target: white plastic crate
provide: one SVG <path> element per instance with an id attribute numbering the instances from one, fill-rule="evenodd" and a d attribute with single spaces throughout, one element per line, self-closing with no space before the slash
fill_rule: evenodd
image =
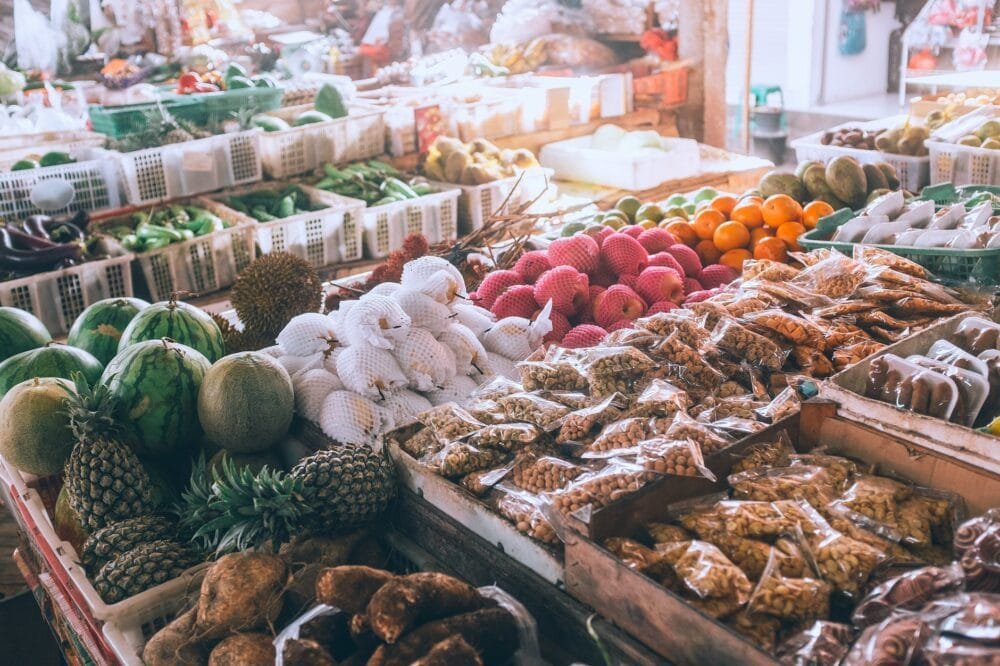
<path id="1" fill-rule="evenodd" d="M 480 185 L 452 185 L 444 183 L 432 183 L 439 188 L 457 187 L 462 191 L 458 201 L 459 234 L 465 235 L 482 227 L 487 218 L 494 213 L 504 213 L 512 211 L 522 204 L 533 200 L 548 191 L 554 191 L 553 174 L 552 169 L 533 168 L 523 171 L 523 177 L 515 176 Z"/>
<path id="2" fill-rule="evenodd" d="M 119 257 L 88 262 L 77 266 L 16 279 L 0 283 L 0 305 L 20 308 L 33 314 L 41 320 L 53 336 L 67 333 L 78 315 L 92 303 L 106 298 L 134 296 L 130 264 L 135 255 L 128 254 Z"/>
<path id="3" fill-rule="evenodd" d="M 362 105 L 350 105 L 348 117 L 321 123 L 314 123 L 275 132 L 264 132 L 260 137 L 261 154 L 264 171 L 270 178 L 283 178 L 312 171 L 327 163 L 336 164 L 373 157 L 384 153 L 385 135 L 384 110 Z M 267 114 L 286 120 L 290 124 L 297 115 L 314 107 L 310 104 L 297 107 L 291 107 Z"/>
<path id="4" fill-rule="evenodd" d="M 826 162 L 842 155 L 853 157 L 861 164 L 869 164 L 879 162 L 885 162 L 893 167 L 903 188 L 915 193 L 930 182 L 930 168 L 931 158 L 927 156 L 919 157 L 846 147 L 823 145 L 821 140 L 824 133 L 846 127 L 857 127 L 874 130 L 895 128 L 905 122 L 905 115 L 860 123 L 855 122 L 842 124 L 823 131 L 802 137 L 791 142 L 798 163 L 811 160 Z"/>
<path id="5" fill-rule="evenodd" d="M 951 182 L 957 186 L 974 184 L 993 185 L 1000 185 L 1000 150 L 990 149 L 936 141 L 927 141 L 930 154 L 930 184 L 934 185 L 947 182 Z"/>
<path id="6" fill-rule="evenodd" d="M 457 206 L 461 191 L 454 186 L 446 185 L 431 185 L 437 192 L 417 198 L 364 209 L 364 226 L 366 254 L 370 258 L 382 258 L 402 246 L 406 236 L 415 233 L 423 234 L 430 244 L 456 239 L 458 230 Z"/>
<path id="7" fill-rule="evenodd" d="M 250 130 L 219 135 L 182 143 L 122 154 L 120 160 L 129 203 L 133 205 L 143 205 L 218 190 L 223 188 L 252 183 L 261 180 L 262 172 L 260 141 L 261 130 Z"/>
<path id="8" fill-rule="evenodd" d="M 363 255 L 362 220 L 365 202 L 323 191 L 307 185 L 299 185 L 314 203 L 328 205 L 326 209 L 304 213 L 273 221 L 260 223 L 234 210 L 233 214 L 245 219 L 253 228 L 258 246 L 262 254 L 285 251 L 295 254 L 318 268 L 361 259 Z M 228 196 L 241 194 L 263 188 L 278 189 L 284 187 L 286 183 L 269 182 L 264 185 L 245 188 L 214 198 L 224 204 Z"/>
<path id="9" fill-rule="evenodd" d="M 0 135 L 0 151 L 22 151 L 27 150 L 38 153 L 43 153 L 49 150 L 57 150 L 69 152 L 79 148 L 90 148 L 103 146 L 107 140 L 106 136 L 95 132 L 80 130 L 66 130 L 64 131 L 36 132 L 18 134 Z"/>
<path id="10" fill-rule="evenodd" d="M 592 136 L 588 135 L 544 145 L 540 153 L 539 161 L 543 167 L 553 169 L 556 177 L 561 180 L 568 180 L 634 191 L 654 188 L 665 181 L 686 178 L 697 174 L 701 171 L 699 145 L 692 139 L 664 138 L 670 149 L 662 151 L 652 150 L 641 153 L 607 151 L 591 148 Z"/>
<path id="11" fill-rule="evenodd" d="M 68 181 L 74 187 L 74 197 L 70 204 L 58 211 L 43 211 L 51 215 L 76 212 L 82 210 L 89 212 L 120 207 L 122 203 L 122 195 L 118 175 L 118 167 L 115 154 L 98 148 L 79 148 L 71 151 L 77 162 L 68 164 L 16 171 L 8 170 L 15 162 L 29 155 L 43 154 L 51 150 L 64 150 L 53 145 L 41 148 L 6 151 L 0 155 L 0 186 L 0 217 L 7 219 L 20 219 L 33 214 L 43 213 L 31 201 L 31 192 L 42 181 L 58 178 Z"/>

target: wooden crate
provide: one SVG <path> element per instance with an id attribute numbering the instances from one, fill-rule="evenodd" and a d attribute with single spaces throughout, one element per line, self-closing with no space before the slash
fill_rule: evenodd
<path id="1" fill-rule="evenodd" d="M 587 531 L 565 543 L 565 583 L 570 594 L 590 606 L 667 659 L 676 664 L 777 664 L 776 660 L 721 623 L 695 609 L 652 580 L 628 568 L 599 544 L 611 536 L 632 536 L 640 526 L 655 520 L 664 520 L 669 504 L 712 492 L 712 484 L 685 479 L 672 479 L 670 483 L 660 483 L 605 509 L 595 511 Z M 725 478 L 733 463 L 755 442 L 771 439 L 780 431 L 787 431 L 802 453 L 822 444 L 839 453 L 877 464 L 880 470 L 928 486 L 961 494 L 971 515 L 1000 504 L 1000 475 L 908 442 L 845 418 L 831 401 L 816 399 L 804 403 L 800 414 L 739 443 L 709 464 L 719 478 Z"/>

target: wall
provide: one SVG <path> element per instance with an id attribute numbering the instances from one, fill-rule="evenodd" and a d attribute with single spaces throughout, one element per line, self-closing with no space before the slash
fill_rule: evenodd
<path id="1" fill-rule="evenodd" d="M 826 65 L 823 74 L 820 93 L 817 99 L 820 103 L 830 103 L 885 93 L 888 81 L 888 52 L 890 32 L 899 26 L 894 17 L 894 3 L 883 2 L 880 11 L 876 13 L 866 12 L 866 46 L 864 51 L 858 55 L 844 56 L 839 53 L 838 42 L 841 0 L 818 0 L 821 6 L 826 3 Z"/>

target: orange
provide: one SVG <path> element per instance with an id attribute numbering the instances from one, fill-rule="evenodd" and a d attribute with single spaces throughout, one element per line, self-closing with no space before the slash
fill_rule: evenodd
<path id="1" fill-rule="evenodd" d="M 801 219 L 802 209 L 798 202 L 790 196 L 783 194 L 776 194 L 768 198 L 764 203 L 762 207 L 762 212 L 764 223 L 768 226 L 775 228 L 784 223 L 789 222 L 797 222 Z"/>
<path id="2" fill-rule="evenodd" d="M 809 203 L 804 207 L 802 215 L 802 222 L 807 230 L 815 228 L 819 219 L 834 212 L 833 207 L 826 202 L 817 200 Z"/>
<path id="3" fill-rule="evenodd" d="M 691 246 L 698 242 L 699 238 L 692 224 L 682 220 L 676 220 L 666 225 L 666 230 L 673 234 L 681 243 Z"/>
<path id="4" fill-rule="evenodd" d="M 719 260 L 720 264 L 727 266 L 742 274 L 743 263 L 748 260 L 751 260 L 753 257 L 749 251 L 745 249 L 733 249 L 724 253 Z"/>
<path id="5" fill-rule="evenodd" d="M 726 216 L 719 211 L 711 208 L 707 208 L 698 213 L 692 224 L 695 231 L 699 239 L 706 240 L 712 239 L 715 231 L 720 225 L 726 221 Z"/>
<path id="6" fill-rule="evenodd" d="M 728 218 L 737 203 L 736 198 L 731 195 L 720 194 L 712 199 L 709 204 L 710 207 L 721 212 Z"/>
<path id="7" fill-rule="evenodd" d="M 750 231 L 750 238 L 749 249 L 752 251 L 761 240 L 774 237 L 772 230 L 764 227 L 754 229 Z"/>
<path id="8" fill-rule="evenodd" d="M 745 226 L 750 229 L 761 227 L 764 221 L 762 211 L 761 202 L 750 200 L 743 200 L 734 207 L 730 214 L 730 219 L 741 223 Z"/>
<path id="9" fill-rule="evenodd" d="M 785 263 L 787 260 L 787 247 L 784 241 L 779 238 L 772 237 L 763 239 L 754 247 L 753 258 L 761 260 L 765 259 Z"/>
<path id="10" fill-rule="evenodd" d="M 701 240 L 696 244 L 694 248 L 704 266 L 717 263 L 722 255 L 722 253 L 716 246 L 712 240 Z"/>
<path id="11" fill-rule="evenodd" d="M 713 236 L 713 241 L 718 249 L 724 253 L 730 250 L 741 248 L 745 248 L 750 242 L 750 232 L 743 224 L 733 221 L 722 223 L 716 230 Z"/>
<path id="12" fill-rule="evenodd" d="M 798 243 L 799 236 L 806 231 L 805 227 L 801 223 L 795 222 L 787 222 L 780 225 L 776 231 L 776 237 L 784 241 L 790 250 L 801 251 L 801 247 Z"/>

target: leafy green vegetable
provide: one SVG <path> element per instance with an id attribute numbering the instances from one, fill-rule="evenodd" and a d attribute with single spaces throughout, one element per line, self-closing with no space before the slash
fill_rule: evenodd
<path id="1" fill-rule="evenodd" d="M 327 83 L 322 86 L 316 96 L 314 104 L 314 109 L 327 115 L 334 119 L 342 118 L 348 116 L 348 112 L 340 93 L 334 85 Z"/>

